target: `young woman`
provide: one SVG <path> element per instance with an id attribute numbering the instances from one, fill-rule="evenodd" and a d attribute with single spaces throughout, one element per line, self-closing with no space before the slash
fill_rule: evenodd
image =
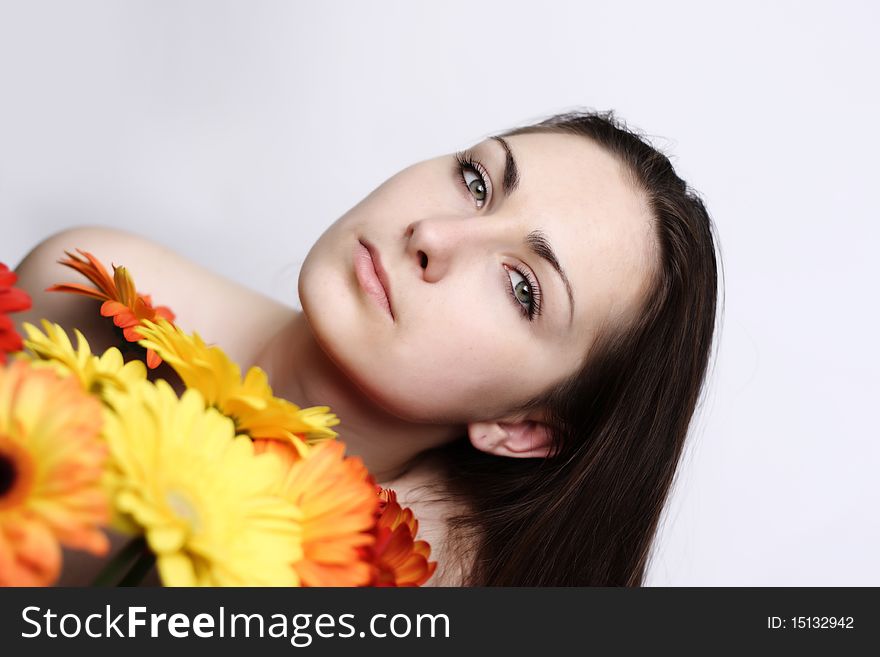
<path id="1" fill-rule="evenodd" d="M 642 584 L 649 552 L 707 370 L 716 318 L 717 270 L 712 223 L 701 200 L 674 171 L 668 159 L 608 112 L 571 112 L 491 137 L 465 151 L 417 163 L 391 177 L 327 229 L 307 255 L 297 283 L 302 313 L 210 273 L 158 245 L 126 233 L 102 228 L 78 228 L 54 235 L 36 247 L 18 267 L 19 285 L 34 296 L 34 309 L 17 320 L 34 322 L 43 317 L 82 329 L 97 350 L 114 343 L 109 324 L 79 298 L 41 292 L 47 285 L 71 279 L 71 272 L 55 263 L 65 249 L 82 248 L 105 262 L 127 265 L 141 290 L 175 311 L 178 325 L 222 346 L 243 368 L 256 364 L 267 371 L 276 394 L 303 406 L 328 405 L 342 421 L 336 428 L 351 454 L 360 456 L 381 485 L 397 490 L 401 503 L 412 507 L 440 565 L 429 585 L 634 586 Z"/>

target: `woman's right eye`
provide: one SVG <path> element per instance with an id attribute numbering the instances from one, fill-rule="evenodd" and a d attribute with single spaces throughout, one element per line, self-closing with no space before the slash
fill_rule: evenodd
<path id="1" fill-rule="evenodd" d="M 472 157 L 468 151 L 456 153 L 457 169 L 458 178 L 463 185 L 474 198 L 478 208 L 484 207 L 491 194 L 491 182 L 485 169 L 479 161 Z"/>

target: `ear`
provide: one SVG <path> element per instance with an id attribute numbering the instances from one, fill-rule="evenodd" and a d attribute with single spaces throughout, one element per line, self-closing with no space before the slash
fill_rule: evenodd
<path id="1" fill-rule="evenodd" d="M 475 448 L 495 455 L 519 458 L 535 458 L 546 457 L 552 444 L 550 427 L 542 422 L 527 420 L 513 422 L 477 422 L 468 424 L 468 432 L 471 443 Z"/>

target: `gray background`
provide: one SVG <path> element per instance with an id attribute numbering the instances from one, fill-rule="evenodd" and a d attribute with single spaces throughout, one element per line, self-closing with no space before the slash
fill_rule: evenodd
<path id="1" fill-rule="evenodd" d="M 13 266 L 39 241 L 59 229 L 83 223 L 125 227 L 172 247 L 199 263 L 296 306 L 297 271 L 311 244 L 328 225 L 388 177 L 409 164 L 469 145 L 496 131 L 576 107 L 611 108 L 669 153 L 680 174 L 703 195 L 718 228 L 725 270 L 726 311 L 713 370 L 649 568 L 650 585 L 880 585 L 877 471 L 880 463 L 875 410 L 878 404 L 877 291 L 878 185 L 878 4 L 867 2 L 542 2 L 60 2 L 0 0 L 0 260 Z"/>

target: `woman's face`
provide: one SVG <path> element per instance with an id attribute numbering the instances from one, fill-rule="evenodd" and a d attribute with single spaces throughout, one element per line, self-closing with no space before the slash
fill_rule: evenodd
<path id="1" fill-rule="evenodd" d="M 461 167 L 454 153 L 414 164 L 391 177 L 328 228 L 308 254 L 299 277 L 299 300 L 322 349 L 365 394 L 387 411 L 410 422 L 457 423 L 507 419 L 510 410 L 574 373 L 603 322 L 619 320 L 634 312 L 649 280 L 652 244 L 649 215 L 641 195 L 634 191 L 616 160 L 591 141 L 575 135 L 540 133 L 506 137 L 510 155 L 501 141 L 490 138 L 469 149 L 477 168 Z M 356 272 L 356 262 L 365 252 L 358 242 L 367 242 L 377 252 L 389 284 L 390 312 L 365 290 Z M 552 252 L 564 276 L 535 252 Z"/>

